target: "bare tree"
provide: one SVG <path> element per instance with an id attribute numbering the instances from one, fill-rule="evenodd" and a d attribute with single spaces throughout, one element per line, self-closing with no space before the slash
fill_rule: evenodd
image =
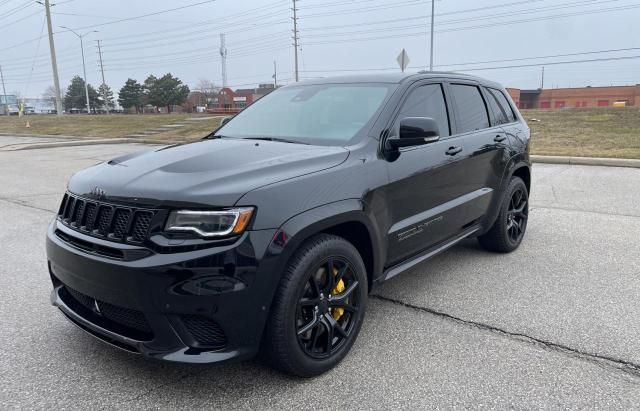
<path id="1" fill-rule="evenodd" d="M 215 85 L 212 81 L 205 79 L 200 79 L 198 82 L 194 91 L 200 92 L 204 100 L 205 105 L 209 105 L 210 101 L 214 98 L 214 96 L 218 94 L 221 89 L 221 87 Z"/>
<path id="2" fill-rule="evenodd" d="M 56 96 L 56 91 L 54 86 L 51 86 L 47 87 L 42 95 L 42 98 L 46 100 L 52 104 L 55 108 Z"/>

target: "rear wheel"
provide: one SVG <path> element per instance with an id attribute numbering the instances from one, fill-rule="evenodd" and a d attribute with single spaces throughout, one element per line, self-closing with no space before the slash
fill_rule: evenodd
<path id="1" fill-rule="evenodd" d="M 518 177 L 513 177 L 508 186 L 501 207 L 499 214 L 494 224 L 490 230 L 483 235 L 478 237 L 480 244 L 486 249 L 492 251 L 506 253 L 513 251 L 519 246 L 524 236 L 527 226 L 529 206 L 528 195 L 528 191 L 526 185 L 522 179 Z"/>
<path id="2" fill-rule="evenodd" d="M 293 256 L 284 275 L 274 301 L 266 334 L 265 345 L 267 356 L 273 366 L 285 372 L 304 377 L 319 375 L 335 366 L 345 357 L 356 339 L 363 321 L 367 299 L 367 279 L 365 267 L 358 252 L 352 244 L 337 236 L 322 234 L 307 241 Z"/>

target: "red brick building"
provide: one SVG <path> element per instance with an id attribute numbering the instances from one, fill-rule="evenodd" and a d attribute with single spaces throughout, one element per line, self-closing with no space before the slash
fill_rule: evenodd
<path id="1" fill-rule="evenodd" d="M 509 88 L 507 90 L 520 109 L 552 109 L 594 107 L 631 106 L 640 106 L 640 84 L 633 86 L 592 87 L 574 88 L 568 88 L 524 90 Z"/>
<path id="2" fill-rule="evenodd" d="M 227 113 L 237 113 L 260 98 L 274 90 L 275 88 L 273 84 L 262 84 L 257 87 L 249 89 L 237 89 L 234 91 L 229 88 L 224 88 L 213 98 L 208 106 L 207 112 L 220 114 Z"/>

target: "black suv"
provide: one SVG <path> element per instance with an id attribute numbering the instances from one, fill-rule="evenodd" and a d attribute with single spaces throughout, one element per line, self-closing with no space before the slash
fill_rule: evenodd
<path id="1" fill-rule="evenodd" d="M 530 182 L 529 129 L 502 86 L 479 78 L 449 73 L 421 73 L 332 78 L 293 84 L 271 92 L 200 141 L 118 157 L 75 174 L 70 180 L 58 214 L 47 232 L 48 265 L 53 284 L 52 301 L 70 321 L 99 339 L 125 350 L 168 361 L 202 363 L 247 359 L 261 351 L 277 368 L 301 376 L 317 375 L 336 365 L 349 352 L 363 323 L 368 295 L 372 288 L 468 237 L 477 237 L 486 250 L 509 252 L 518 247 L 526 230 Z"/>

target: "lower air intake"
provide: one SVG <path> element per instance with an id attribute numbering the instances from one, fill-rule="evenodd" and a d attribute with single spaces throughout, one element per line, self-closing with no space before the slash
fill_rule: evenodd
<path id="1" fill-rule="evenodd" d="M 214 350 L 220 350 L 225 348 L 227 344 L 226 336 L 220 326 L 214 321 L 202 316 L 194 315 L 181 316 L 181 320 L 187 330 L 198 344 L 202 348 L 208 348 Z"/>

